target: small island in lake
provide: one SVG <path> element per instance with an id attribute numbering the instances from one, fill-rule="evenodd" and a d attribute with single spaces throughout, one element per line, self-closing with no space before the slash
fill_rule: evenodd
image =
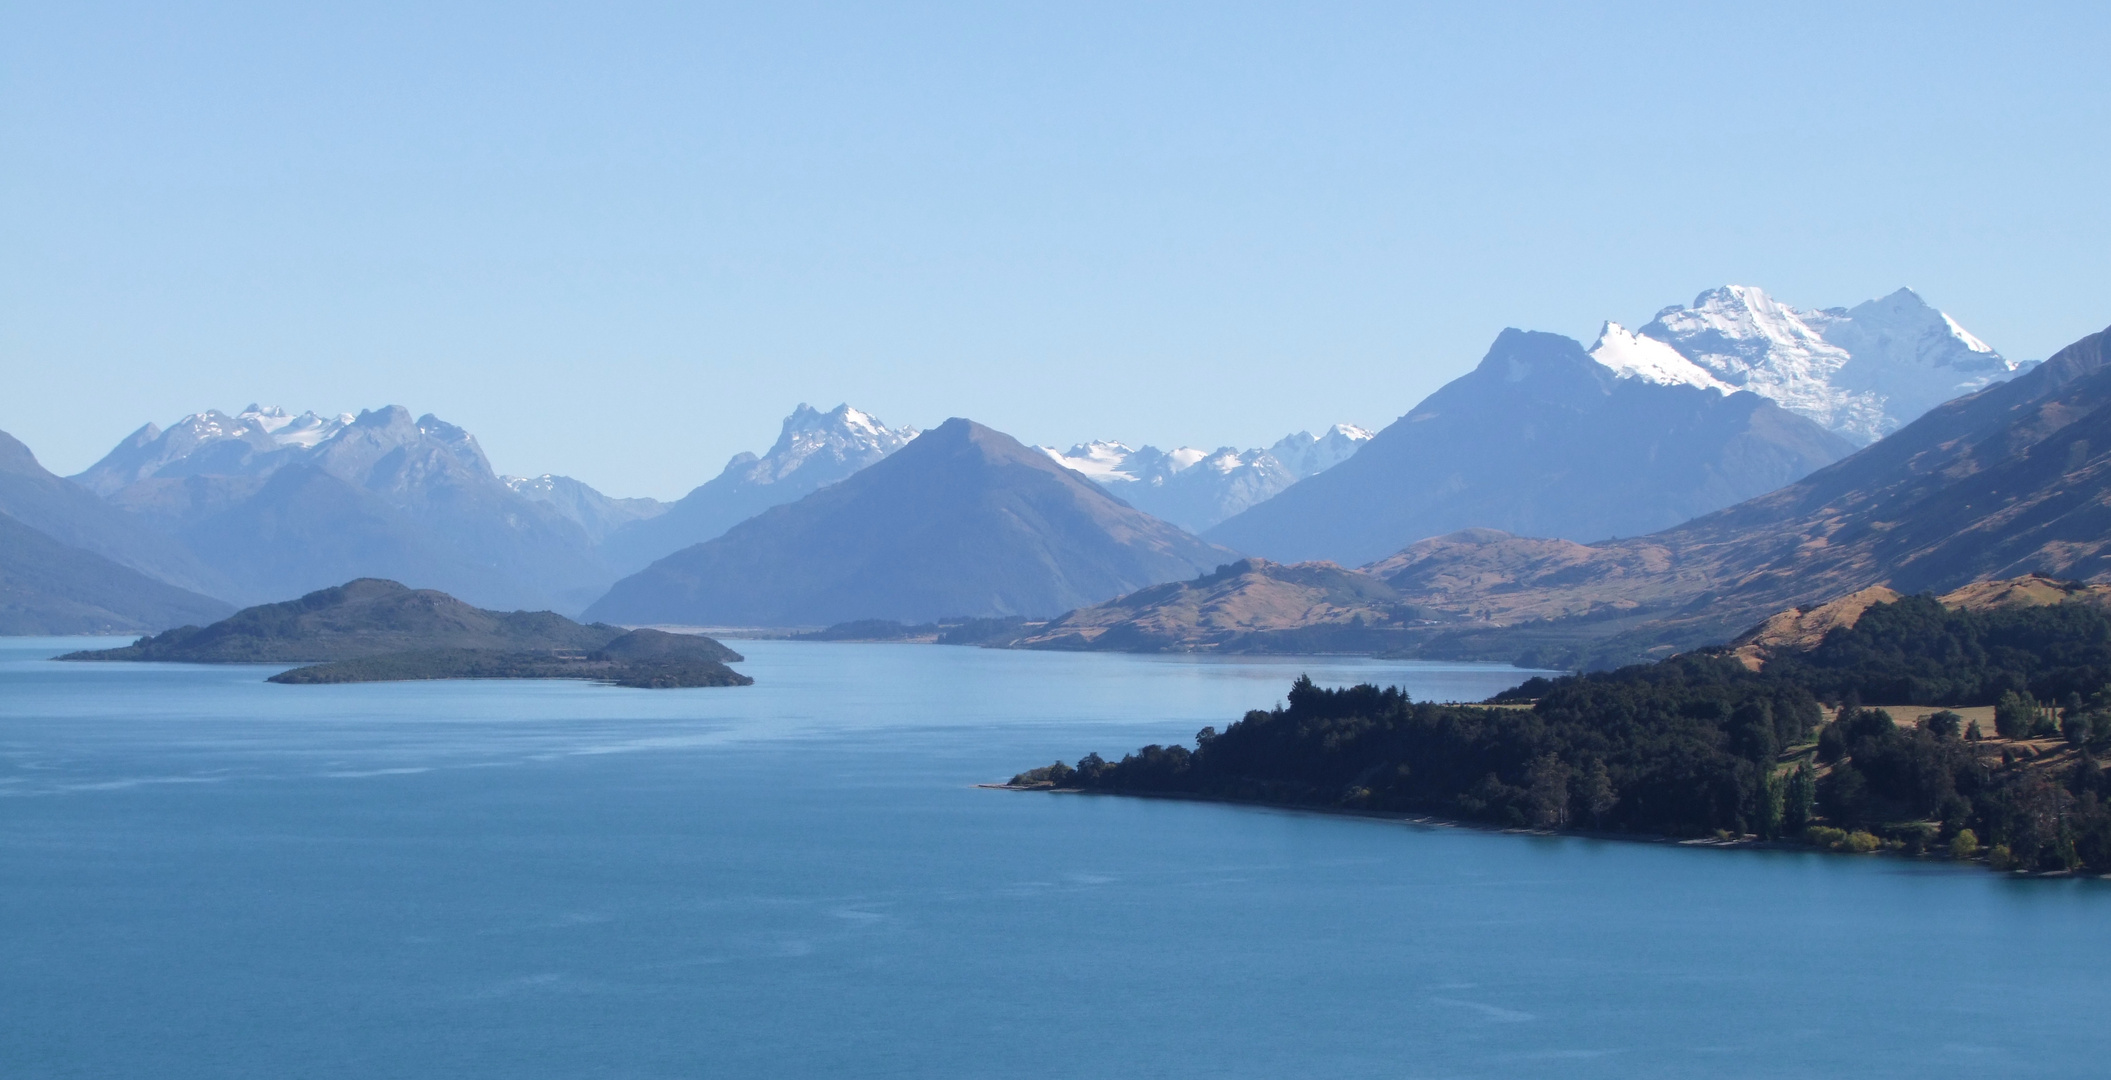
<path id="1" fill-rule="evenodd" d="M 290 684 L 489 678 L 581 679 L 642 688 L 744 686 L 754 681 L 726 666 L 744 658 L 711 637 L 576 622 L 551 612 L 496 612 L 477 608 L 439 591 L 414 589 L 382 579 L 360 579 L 285 602 L 248 608 L 207 627 L 186 626 L 141 639 L 126 648 L 74 652 L 58 658 L 73 661 L 156 661 L 198 663 L 309 663 L 275 675 L 268 681 Z"/>
<path id="2" fill-rule="evenodd" d="M 1300 678 L 1284 705 L 1199 734 L 1194 747 L 1149 745 L 1112 762 L 1094 754 L 1021 773 L 1009 782 L 1016 788 L 1185 797 L 1373 813 L 1426 815 L 1507 827 L 1698 839 L 1723 843 L 1798 842 L 1852 854 L 1878 851 L 1983 862 L 1999 870 L 2111 873 L 2111 775 L 2098 760 L 2111 746 L 2111 592 L 2033 578 L 1971 587 L 1941 598 L 1865 591 L 1818 608 L 1784 613 L 1730 645 L 1616 670 L 1533 680 L 1476 705 L 1414 702 L 1402 691 L 1368 685 L 1326 690 Z"/>

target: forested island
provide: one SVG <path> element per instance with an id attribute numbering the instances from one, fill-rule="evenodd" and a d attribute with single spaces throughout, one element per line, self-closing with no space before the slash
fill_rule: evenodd
<path id="1" fill-rule="evenodd" d="M 725 666 L 744 658 L 711 637 L 576 622 L 550 612 L 495 612 L 477 608 L 435 590 L 415 590 L 381 579 L 361 579 L 285 602 L 248 608 L 207 627 L 188 626 L 143 638 L 124 648 L 70 653 L 58 659 L 74 661 L 163 661 L 193 663 L 309 663 L 268 679 L 282 685 L 441 679 L 580 679 L 648 689 L 750 685 L 754 680 Z"/>
<path id="2" fill-rule="evenodd" d="M 1222 732 L 1205 727 L 1193 747 L 1150 745 L 1111 762 L 1094 753 L 1019 774 L 1011 786 L 1144 795 L 1169 795 L 1364 812 L 1428 815 L 1509 827 L 1748 842 L 1806 842 L 1845 852 L 1879 851 L 1983 861 L 1997 869 L 2111 873 L 2111 781 L 2098 757 L 2111 748 L 2111 619 L 2095 604 L 2075 602 L 1980 611 L 1950 609 L 1923 595 L 1871 606 L 1853 625 L 1833 628 L 1814 647 L 1777 653 L 1759 669 L 1726 646 L 1608 672 L 1533 679 L 1481 705 L 1434 704 L 1370 685 L 1326 690 L 1301 677 L 1280 708 L 1251 712 Z M 1902 706 L 1941 706 L 1915 722 L 1898 722 Z M 1949 710 L 1992 708 L 1988 726 Z"/>

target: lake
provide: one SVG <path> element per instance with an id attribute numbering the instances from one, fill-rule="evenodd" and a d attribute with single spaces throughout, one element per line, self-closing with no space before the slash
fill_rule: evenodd
<path id="1" fill-rule="evenodd" d="M 739 642 L 754 688 L 642 692 L 558 681 L 275 687 L 268 667 L 55 664 L 43 659 L 82 642 L 0 638 L 0 1076 L 31 1077 L 1489 1077 L 2097 1076 L 2110 1060 L 2111 882 L 2021 879 L 1933 863 L 1531 836 L 1209 804 L 976 789 L 1034 765 L 1179 740 L 1278 702 L 1300 671 L 1327 685 L 1373 680 L 1439 700 L 1479 699 L 1526 676 L 1511 668 L 1329 658 L 1213 660 L 893 645 Z"/>

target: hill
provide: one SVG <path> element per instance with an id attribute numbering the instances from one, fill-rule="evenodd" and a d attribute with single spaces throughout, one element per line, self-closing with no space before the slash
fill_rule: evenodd
<path id="1" fill-rule="evenodd" d="M 1268 652 L 1380 652 L 1409 644 L 1413 612 L 1403 609 L 1397 593 L 1381 579 L 1326 563 L 1286 565 L 1250 558 L 1228 564 L 1195 579 L 1152 586 L 1100 604 L 1075 610 L 1008 642 L 1014 647 L 1142 652 L 1163 651 Z"/>
<path id="2" fill-rule="evenodd" d="M 232 606 L 147 576 L 93 552 L 65 545 L 5 514 L 0 514 L 0 635 L 62 635 L 153 632 L 170 626 L 222 617 Z"/>
<path id="3" fill-rule="evenodd" d="M 1476 370 L 1446 385 L 1340 463 L 1209 529 L 1207 539 L 1283 561 L 1330 560 L 1352 566 L 1385 556 L 1410 542 L 1471 527 L 1587 541 L 1649 533 L 1778 488 L 1852 452 L 1854 444 L 1756 394 L 1735 392 L 1671 354 L 1682 370 L 1603 363 L 1570 337 L 1511 329 L 1500 334 Z"/>
<path id="4" fill-rule="evenodd" d="M 270 663 L 338 661 L 422 649 L 598 651 L 626 633 L 622 628 L 597 624 L 584 625 L 547 611 L 500 612 L 480 609 L 436 590 L 412 589 L 390 580 L 359 579 L 284 602 L 249 607 L 207 627 L 184 627 L 150 637 L 122 649 L 73 654 L 69 659 L 165 661 L 204 663 Z M 736 654 L 711 641 L 720 659 L 738 659 Z"/>
<path id="5" fill-rule="evenodd" d="M 850 477 L 738 525 L 717 539 L 677 552 L 618 584 L 587 610 L 588 617 L 631 623 L 764 626 L 826 625 L 864 618 L 923 623 L 942 618 L 1053 614 L 1167 580 L 1189 577 L 1225 561 L 1231 554 L 1134 509 L 1085 478 L 999 432 L 957 417 Z"/>
<path id="6" fill-rule="evenodd" d="M 271 677 L 271 681 L 301 684 L 460 678 L 575 678 L 644 687 L 747 685 L 753 681 L 723 666 L 743 658 L 712 638 L 643 629 L 631 631 L 601 624 L 583 625 L 550 612 L 481 610 L 435 590 L 413 590 L 390 580 L 360 579 L 285 602 L 250 607 L 207 627 L 187 626 L 145 638 L 125 648 L 71 653 L 59 659 L 81 661 L 148 661 L 205 663 L 316 663 Z"/>

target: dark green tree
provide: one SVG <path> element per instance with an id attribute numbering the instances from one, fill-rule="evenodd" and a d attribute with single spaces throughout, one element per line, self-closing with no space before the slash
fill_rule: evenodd
<path id="1" fill-rule="evenodd" d="M 1783 802 L 1783 825 L 1785 830 L 1792 833 L 1801 831 L 1810 824 L 1814 815 L 1817 794 L 1816 773 L 1807 762 L 1798 765 L 1788 776 L 1785 784 Z"/>

